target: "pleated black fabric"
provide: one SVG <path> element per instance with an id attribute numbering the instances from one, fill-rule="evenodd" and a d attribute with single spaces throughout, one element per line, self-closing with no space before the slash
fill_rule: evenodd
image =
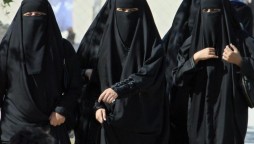
<path id="1" fill-rule="evenodd" d="M 170 102 L 170 142 L 173 144 L 188 144 L 187 123 L 188 99 L 189 101 L 188 92 L 183 87 L 179 88 L 173 85 L 173 80 L 172 73 L 173 69 L 177 66 L 177 54 L 180 48 L 184 42 L 191 34 L 196 16 L 198 11 L 198 7 L 201 1 L 197 0 L 183 0 L 175 16 L 171 27 L 163 39 L 163 43 L 166 50 L 166 73 L 167 83 L 166 92 L 169 98 Z"/>
<path id="2" fill-rule="evenodd" d="M 94 41 L 90 41 L 91 45 L 87 47 L 81 43 L 84 47 L 79 48 L 78 53 L 83 60 L 93 57 L 97 57 L 97 63 L 91 68 L 95 70 L 92 77 L 97 75 L 99 85 L 98 89 L 100 93 L 106 89 L 111 88 L 115 90 L 119 96 L 113 104 L 100 104 L 96 106 L 104 106 L 107 111 L 107 120 L 103 125 L 100 142 L 102 144 L 106 143 L 109 144 L 139 144 L 143 143 L 152 144 L 168 143 L 168 127 L 167 110 L 168 102 L 164 94 L 165 82 L 163 73 L 164 71 L 163 58 L 164 52 L 163 48 L 159 45 L 161 40 L 148 5 L 145 0 L 133 0 L 127 1 L 109 0 L 104 7 L 97 18 L 93 23 L 88 33 L 95 32 L 94 35 L 88 39 L 93 40 L 96 35 L 98 30 L 95 24 L 96 22 L 99 29 L 104 24 L 98 44 L 98 53 L 87 58 L 86 56 L 90 54 L 94 50 L 92 46 Z M 126 13 L 115 11 L 118 8 L 138 8 L 138 11 Z M 90 61 L 83 61 L 82 69 L 87 69 L 89 64 L 84 64 Z M 131 30 L 127 32 L 124 29 L 127 24 L 132 24 L 127 28 Z M 101 22 L 102 17 L 106 15 L 106 21 Z M 89 34 L 86 34 L 83 41 L 86 39 Z M 128 2 L 126 7 L 124 2 Z"/>
<path id="3" fill-rule="evenodd" d="M 49 122 L 49 116 L 54 111 L 63 115 L 68 119 L 73 106 L 74 105 L 79 94 L 80 80 L 80 73 L 77 59 L 72 45 L 62 38 L 60 31 L 56 22 L 54 14 L 50 5 L 47 0 L 23 0 L 21 5 L 11 25 L 1 43 L 0 48 L 1 57 L 0 66 L 0 77 L 5 81 L 1 82 L 0 88 L 1 94 L 1 110 L 2 114 L 1 121 L 1 141 L 9 141 L 12 136 L 18 131 L 24 127 L 33 126 L 37 127 L 50 128 L 51 133 L 57 139 L 56 143 L 66 144 L 70 143 L 67 131 L 65 124 L 58 127 L 50 127 Z M 71 79 L 68 90 L 64 86 L 63 82 L 64 74 L 64 61 L 68 66 L 69 78 Z M 41 16 L 23 16 L 24 13 L 33 11 L 42 12 L 46 14 Z M 62 95 L 63 91 L 66 94 Z"/>
<path id="4" fill-rule="evenodd" d="M 185 42 L 178 53 L 178 66 L 174 72 L 174 82 L 179 87 L 187 87 L 190 98 L 190 108 L 188 114 L 188 127 L 189 143 L 192 144 L 243 144 L 247 128 L 248 112 L 248 108 L 243 95 L 239 80 L 241 73 L 248 76 L 253 79 L 254 75 L 253 74 L 254 63 L 253 54 L 254 54 L 253 45 L 254 40 L 242 30 L 238 21 L 236 18 L 236 14 L 228 0 L 201 0 L 199 11 L 197 16 L 192 34 Z M 232 42 L 239 50 L 243 58 L 243 60 L 241 68 L 233 64 L 228 63 L 221 58 L 224 48 Z M 198 51 L 207 47 L 214 47 L 219 58 L 202 61 L 195 65 L 192 56 Z M 206 13 L 201 11 L 204 8 L 213 8 L 220 9 L 220 12 Z"/>

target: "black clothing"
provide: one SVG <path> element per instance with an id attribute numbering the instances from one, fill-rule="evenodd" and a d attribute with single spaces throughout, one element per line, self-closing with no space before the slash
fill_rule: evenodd
<path id="1" fill-rule="evenodd" d="M 248 31 L 251 35 L 253 31 L 253 17 L 251 8 L 249 6 L 242 2 L 232 1 L 230 1 L 231 4 L 235 10 L 236 10 L 239 21 L 241 22 L 246 31 Z"/>
<path id="2" fill-rule="evenodd" d="M 106 25 L 103 30 L 101 39 L 99 43 L 99 51 L 97 56 L 96 54 L 97 61 L 94 75 L 98 75 L 100 94 L 106 89 L 111 88 L 119 94 L 114 104 L 106 104 L 102 103 L 95 106 L 106 108 L 107 114 L 107 120 L 103 125 L 101 136 L 101 144 L 107 143 L 110 144 L 138 144 L 142 143 L 153 144 L 168 143 L 167 108 L 168 104 L 164 92 L 164 80 L 163 49 L 160 45 L 160 37 L 151 14 L 150 10 L 146 1 L 142 0 L 131 0 L 130 3 L 137 6 L 138 10 L 124 15 L 131 15 L 128 20 L 123 17 L 125 16 L 118 17 L 119 12 L 115 10 L 117 7 L 115 3 L 118 1 L 118 4 L 125 1 L 110 0 L 106 2 L 106 8 L 101 11 L 103 14 L 108 11 L 108 15 Z M 93 47 L 80 47 L 78 53 L 83 60 L 91 48 L 93 52 Z M 130 22 L 132 26 L 131 31 L 126 33 L 120 24 L 123 20 L 125 24 Z M 88 69 L 83 64 L 82 69 Z M 132 35 L 132 39 L 130 40 L 128 35 Z M 124 40 L 127 36 L 127 41 Z M 94 30 L 96 33 L 96 26 Z"/>
<path id="3" fill-rule="evenodd" d="M 83 83 L 82 94 L 79 101 L 79 109 L 78 122 L 76 128 L 74 129 L 75 133 L 75 144 L 95 144 L 97 140 L 100 133 L 100 125 L 95 118 L 94 103 L 98 98 L 100 94 L 100 84 L 98 79 L 98 75 L 96 71 L 97 67 L 98 51 L 100 46 L 100 42 L 103 35 L 103 32 L 105 28 L 109 12 L 108 3 L 105 3 L 101 10 L 98 14 L 86 33 L 79 46 L 78 51 L 79 60 L 81 64 L 82 68 Z M 85 74 L 86 69 L 93 69 L 90 80 L 87 76 L 86 78 Z"/>
<path id="4" fill-rule="evenodd" d="M 248 108 L 241 90 L 239 81 L 240 73 L 250 76 L 250 78 L 254 78 L 253 71 L 254 66 L 253 63 L 254 62 L 253 55 L 254 54 L 253 45 L 254 40 L 241 30 L 239 23 L 234 15 L 234 11 L 228 0 L 203 0 L 201 3 L 192 34 L 185 42 L 178 53 L 178 66 L 174 72 L 174 82 L 179 87 L 184 87 L 188 90 L 190 98 L 190 108 L 188 114 L 188 127 L 189 143 L 192 144 L 230 144 L 240 144 L 244 143 L 244 138 L 247 130 Z M 241 69 L 235 65 L 222 60 L 222 54 L 226 45 L 228 45 L 232 42 L 238 49 L 243 57 Z M 211 59 L 200 61 L 196 64 L 194 63 L 193 56 L 196 52 L 207 47 L 214 47 L 219 59 Z M 213 13 L 205 13 L 201 8 L 208 8 L 211 7 L 221 10 Z M 244 50 L 248 51 L 246 56 L 243 52 Z"/>
<path id="5" fill-rule="evenodd" d="M 183 0 L 174 18 L 173 23 L 170 29 L 164 37 L 163 40 L 164 47 L 166 48 L 166 75 L 167 83 L 166 92 L 169 97 L 170 103 L 170 142 L 173 144 L 188 144 L 187 123 L 187 119 L 188 103 L 189 99 L 187 90 L 184 90 L 184 88 L 179 88 L 173 85 L 172 71 L 177 65 L 177 54 L 180 48 L 184 42 L 191 34 L 198 9 L 199 1 L 197 0 Z"/>
<path id="6" fill-rule="evenodd" d="M 79 89 L 80 85 L 80 73 L 75 52 L 71 44 L 65 40 L 62 39 L 60 31 L 58 27 L 51 7 L 48 1 L 40 0 L 23 0 L 21 6 L 16 15 L 11 25 L 1 43 L 0 48 L 1 57 L 0 66 L 0 79 L 4 78 L 3 82 L 1 81 L 0 89 L 1 93 L 1 110 L 2 114 L 1 123 L 1 141 L 9 141 L 12 136 L 18 131 L 25 127 L 31 126 L 44 128 L 46 127 L 50 128 L 50 132 L 56 139 L 57 143 L 65 144 L 70 143 L 65 123 L 64 125 L 53 127 L 49 126 L 49 117 L 52 112 L 56 112 L 66 117 L 67 122 L 80 91 Z M 41 11 L 46 13 L 46 15 L 33 17 L 23 16 L 23 11 L 29 11 L 23 7 L 27 8 L 31 11 Z M 67 81 L 68 87 L 63 83 Z M 68 76 L 65 74 L 68 70 Z M 64 80 L 65 77 L 69 77 L 68 78 Z"/>

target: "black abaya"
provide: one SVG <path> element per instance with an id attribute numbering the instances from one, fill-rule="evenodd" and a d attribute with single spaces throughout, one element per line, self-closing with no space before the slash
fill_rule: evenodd
<path id="1" fill-rule="evenodd" d="M 186 87 L 189 89 L 190 103 L 190 108 L 188 114 L 188 125 L 189 143 L 192 144 L 230 144 L 240 144 L 244 143 L 244 138 L 247 130 L 248 108 L 246 103 L 239 83 L 240 73 L 250 76 L 250 78 L 254 78 L 253 71 L 254 66 L 253 63 L 253 42 L 254 40 L 241 30 L 241 28 L 237 20 L 235 19 L 234 12 L 230 5 L 229 1 L 225 0 L 201 0 L 200 10 L 196 20 L 192 36 L 187 39 L 181 48 L 178 54 L 178 66 L 174 72 L 174 76 L 175 84 L 180 87 Z M 235 65 L 222 60 L 223 49 L 232 42 L 238 49 L 243 57 L 243 60 L 241 68 Z M 212 59 L 201 61 L 197 64 L 194 63 L 193 56 L 194 53 L 206 47 L 214 47 L 217 55 L 219 59 Z M 203 12 L 201 11 L 206 8 L 213 8 L 220 9 L 220 12 L 208 13 Z M 248 51 L 246 56 L 243 52 L 244 50 Z"/>
<path id="2" fill-rule="evenodd" d="M 152 144 L 168 143 L 168 129 L 167 108 L 168 104 L 164 92 L 165 81 L 163 73 L 164 72 L 163 57 L 164 53 L 163 49 L 160 45 L 160 37 L 151 14 L 150 10 L 146 1 L 142 0 L 135 0 L 125 1 L 111 0 L 106 3 L 109 13 L 107 19 L 106 26 L 103 30 L 101 39 L 99 42 L 99 51 L 96 57 L 97 61 L 95 69 L 98 73 L 99 85 L 100 89 L 97 89 L 101 92 L 108 88 L 111 88 L 117 92 L 118 96 L 113 105 L 101 103 L 95 106 L 101 107 L 102 105 L 107 111 L 107 121 L 104 122 L 101 135 L 101 144 L 107 143 L 108 144 L 139 144 L 143 143 Z M 87 51 L 94 49 L 91 47 L 80 47 L 78 52 L 81 58 L 85 58 Z M 116 11 L 117 7 L 124 8 L 137 8 L 140 10 L 130 13 L 125 13 Z M 126 23 L 129 26 L 125 29 L 131 29 L 131 33 L 128 33 L 122 28 Z"/>
<path id="3" fill-rule="evenodd" d="M 180 88 L 173 85 L 172 71 L 177 65 L 177 54 L 180 48 L 184 42 L 191 34 L 198 9 L 199 1 L 197 0 L 183 0 L 174 18 L 173 23 L 171 27 L 163 39 L 163 43 L 166 49 L 166 76 L 167 82 L 166 93 L 169 97 L 170 105 L 169 111 L 170 119 L 170 142 L 173 144 L 188 144 L 187 123 L 187 115 L 189 98 L 188 97 L 188 92 L 182 87 Z"/>
<path id="4" fill-rule="evenodd" d="M 49 125 L 49 117 L 52 112 L 56 112 L 64 116 L 68 122 L 79 93 L 80 81 L 80 73 L 75 52 L 71 44 L 67 41 L 62 39 L 60 31 L 58 27 L 51 7 L 48 1 L 40 0 L 36 1 L 30 0 L 24 0 L 3 40 L 0 47 L 1 57 L 0 66 L 1 64 L 0 74 L 1 80 L 3 77 L 5 81 L 1 83 L 1 99 L 3 99 L 1 106 L 2 117 L 1 122 L 1 141 L 9 141 L 14 134 L 23 128 L 31 126 L 35 127 L 50 128 L 50 132 L 55 138 L 57 143 L 66 144 L 70 143 L 68 136 L 67 128 L 65 124 L 54 127 Z M 22 16 L 26 12 L 31 12 L 33 11 L 37 11 L 46 13 L 46 15 L 33 17 L 31 16 Z M 68 78 L 64 80 L 65 75 L 63 74 L 68 70 Z M 68 81 L 68 86 L 63 83 Z M 63 69 L 66 65 L 67 69 Z"/>

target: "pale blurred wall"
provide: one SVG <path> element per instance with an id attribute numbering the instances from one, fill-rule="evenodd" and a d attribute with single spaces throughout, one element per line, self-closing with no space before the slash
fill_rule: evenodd
<path id="1" fill-rule="evenodd" d="M 159 31 L 162 37 L 167 32 L 171 25 L 172 21 L 172 20 L 179 5 L 181 1 L 182 0 L 147 0 L 149 4 Z M 93 19 L 93 11 L 94 7 L 93 7 L 95 0 L 74 0 L 73 20 L 74 24 L 73 27 L 76 34 L 75 43 L 79 43 L 84 35 L 84 34 L 90 25 Z M 9 6 L 3 7 L 1 1 L 0 5 L 0 21 L 1 21 L 5 24 L 10 24 L 21 2 L 21 0 L 13 0 L 15 1 L 10 4 L 10 8 Z M 97 7 L 97 9 L 103 5 L 105 1 L 106 0 L 101 0 L 101 5 Z M 63 33 L 64 38 L 66 35 L 66 33 Z M 10 13 L 8 14 L 6 16 L 6 13 Z"/>

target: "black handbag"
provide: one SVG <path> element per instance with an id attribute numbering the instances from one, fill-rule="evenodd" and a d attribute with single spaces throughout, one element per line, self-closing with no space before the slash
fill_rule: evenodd
<path id="1" fill-rule="evenodd" d="M 246 76 L 242 75 L 241 80 L 241 84 L 244 95 L 247 103 L 250 108 L 253 108 L 254 106 L 254 81 L 250 79 Z"/>

